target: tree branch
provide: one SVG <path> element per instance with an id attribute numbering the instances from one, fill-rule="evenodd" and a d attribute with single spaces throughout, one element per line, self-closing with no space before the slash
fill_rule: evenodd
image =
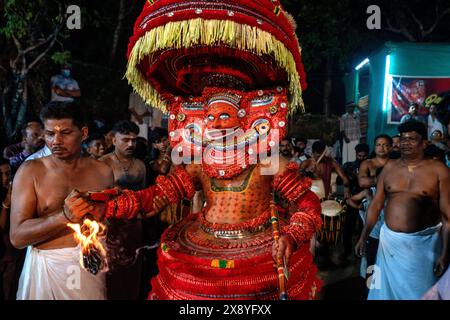
<path id="1" fill-rule="evenodd" d="M 406 9 L 414 21 L 418 24 L 421 34 L 423 34 L 424 27 L 422 21 L 421 22 L 413 12 L 410 7 L 406 6 L 405 7 Z"/>
<path id="2" fill-rule="evenodd" d="M 50 43 L 48 47 L 39 55 L 36 58 L 28 67 L 26 70 L 26 74 L 27 73 L 48 53 L 53 46 L 56 41 L 58 35 L 61 29 L 62 25 L 57 25 L 54 32 L 52 35 L 53 38 Z"/>
<path id="3" fill-rule="evenodd" d="M 52 34 L 47 37 L 47 38 L 40 42 L 34 45 L 29 47 L 22 52 L 25 54 L 36 49 L 37 48 L 51 40 L 53 36 L 53 34 Z"/>
<path id="4" fill-rule="evenodd" d="M 435 22 L 429 29 L 423 32 L 424 37 L 426 37 L 432 33 L 438 25 L 443 18 L 445 16 L 450 13 L 450 8 L 448 8 L 445 10 L 440 14 L 438 14 L 438 10 L 436 7 L 437 18 L 436 16 Z"/>
<path id="5" fill-rule="evenodd" d="M 403 25 L 400 29 L 398 28 L 393 27 L 389 19 L 387 19 L 387 22 L 388 28 L 386 28 L 386 30 L 392 32 L 400 34 L 407 38 L 408 40 L 412 42 L 416 42 L 418 40 L 414 38 L 404 26 Z"/>
<path id="6" fill-rule="evenodd" d="M 13 33 L 12 37 L 16 47 L 17 47 L 17 49 L 19 53 L 19 56 L 22 52 L 22 46 L 20 42 Z"/>

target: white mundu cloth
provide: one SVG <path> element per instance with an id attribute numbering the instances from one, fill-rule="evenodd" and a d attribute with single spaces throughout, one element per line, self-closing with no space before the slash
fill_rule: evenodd
<path id="1" fill-rule="evenodd" d="M 106 300 L 106 290 L 105 273 L 100 273 L 93 275 L 83 269 L 80 265 L 80 246 L 75 247 L 47 250 L 41 250 L 31 246 L 28 247 L 23 269 L 19 281 L 19 288 L 17 294 L 17 300 Z"/>

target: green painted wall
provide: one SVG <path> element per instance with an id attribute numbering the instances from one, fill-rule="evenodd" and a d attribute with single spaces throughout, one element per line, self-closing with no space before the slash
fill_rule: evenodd
<path id="1" fill-rule="evenodd" d="M 382 133 L 393 135 L 398 134 L 397 125 L 387 124 L 387 113 L 382 110 L 383 102 L 384 84 L 386 61 L 387 54 L 391 54 L 390 74 L 415 77 L 450 77 L 450 43 L 399 43 L 387 42 L 383 47 L 369 56 L 370 63 L 363 68 L 369 68 L 370 73 L 369 110 L 368 131 L 367 140 L 372 149 L 375 136 Z M 358 77 L 359 71 L 353 70 L 353 72 L 347 75 L 344 80 L 346 92 L 346 102 L 357 101 L 357 95 Z"/>

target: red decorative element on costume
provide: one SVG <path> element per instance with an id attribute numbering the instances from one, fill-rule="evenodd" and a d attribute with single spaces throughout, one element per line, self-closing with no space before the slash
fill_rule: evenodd
<path id="1" fill-rule="evenodd" d="M 308 191 L 296 201 L 299 211 L 295 213 L 291 216 L 289 225 L 282 228 L 282 233 L 290 234 L 298 246 L 305 242 L 309 242 L 313 236 L 321 227 L 323 223 L 321 216 L 321 208 L 319 199 L 312 191 Z"/>
<path id="2" fill-rule="evenodd" d="M 202 92 L 202 97 L 188 98 L 179 98 L 170 105 L 172 118 L 169 117 L 169 130 L 172 134 L 170 139 L 172 148 L 184 150 L 182 156 L 203 155 L 201 163 L 204 171 L 208 176 L 220 179 L 229 179 L 240 174 L 251 165 L 257 163 L 261 156 L 266 157 L 274 144 L 286 135 L 286 126 L 281 124 L 285 124 L 288 110 L 287 103 L 286 89 L 281 88 L 246 92 L 238 90 L 209 87 Z M 235 136 L 237 140 L 246 145 L 245 149 L 230 148 L 225 152 L 215 149 L 217 144 L 222 147 L 225 143 L 220 140 L 215 142 L 206 135 L 205 123 L 208 113 L 208 104 L 212 98 L 223 95 L 240 96 L 239 109 L 246 115 L 239 119 L 239 127 Z M 196 127 L 198 131 L 182 134 L 178 134 L 189 126 Z M 181 121 L 176 120 L 176 115 L 181 113 L 185 115 L 185 119 Z M 238 139 L 247 137 L 247 143 Z M 235 140 L 229 139 L 228 143 L 233 144 Z M 249 154 L 249 148 L 253 151 L 252 155 Z M 273 108 L 277 110 L 273 114 Z M 190 139 L 185 137 L 190 135 Z M 201 151 L 196 150 L 201 147 Z"/>
<path id="3" fill-rule="evenodd" d="M 136 217 L 138 213 L 142 212 L 147 213 L 153 211 L 153 200 L 156 196 L 161 197 L 166 197 L 170 204 L 175 204 L 185 198 L 192 199 L 195 193 L 195 189 L 192 178 L 189 175 L 183 168 L 179 167 L 174 172 L 164 176 L 158 176 L 155 185 L 140 191 L 135 191 L 123 190 L 120 194 L 114 195 L 109 190 L 105 192 L 105 195 L 109 194 L 109 200 L 107 201 L 105 217 L 108 218 L 127 219 L 131 219 Z M 96 195 L 97 200 L 102 197 Z"/>
<path id="4" fill-rule="evenodd" d="M 275 300 L 279 298 L 278 285 L 278 277 L 271 254 L 273 240 L 271 227 L 259 234 L 257 242 L 252 236 L 232 241 L 223 239 L 215 239 L 202 233 L 196 215 L 192 215 L 165 231 L 161 239 L 161 246 L 158 252 L 158 262 L 159 272 L 158 276 L 152 279 L 152 291 L 149 295 L 148 299 L 198 299 L 228 299 Z M 290 299 L 314 299 L 321 286 L 321 282 L 316 276 L 317 269 L 313 263 L 313 258 L 309 250 L 309 244 L 304 244 L 297 249 L 291 257 L 289 267 L 290 277 L 287 283 L 287 294 Z M 208 243 L 215 244 L 211 247 Z M 217 247 L 222 243 L 223 247 Z"/>
<path id="5" fill-rule="evenodd" d="M 291 216 L 290 220 L 290 224 L 282 228 L 282 232 L 291 235 L 298 246 L 303 242 L 309 241 L 315 233 L 322 226 L 321 209 L 320 200 L 313 192 L 309 190 L 311 186 L 311 179 L 301 176 L 298 172 L 298 165 L 294 163 L 290 163 L 284 173 L 274 178 L 273 186 L 275 191 L 280 193 L 286 200 L 297 205 L 298 211 Z"/>
<path id="6" fill-rule="evenodd" d="M 274 179 L 273 183 L 273 187 L 275 191 L 280 193 L 286 200 L 290 202 L 294 202 L 304 193 L 309 190 L 312 184 L 312 179 L 302 176 L 298 172 L 298 164 L 294 163 L 289 163 L 285 172 L 281 175 L 277 175 Z"/>
<path id="7" fill-rule="evenodd" d="M 230 231 L 238 230 L 241 231 L 251 231 L 270 222 L 270 212 L 266 212 L 253 219 L 248 220 L 244 222 L 233 224 L 224 224 L 214 223 L 208 222 L 205 218 L 203 212 L 199 216 L 199 221 L 201 225 L 213 231 L 223 230 Z"/>
<path id="8" fill-rule="evenodd" d="M 256 28 L 269 33 L 284 45 L 292 54 L 296 64 L 296 69 L 300 79 L 301 86 L 304 91 L 307 87 L 306 77 L 298 41 L 295 35 L 295 30 L 287 16 L 279 13 L 282 11 L 280 5 L 274 6 L 270 0 L 254 1 L 243 0 L 201 1 L 161 0 L 152 4 L 146 4 L 141 14 L 136 21 L 133 34 L 129 41 L 127 57 L 130 57 L 131 52 L 137 41 L 148 31 L 171 22 L 177 22 L 197 19 L 231 21 Z M 176 63 L 166 63 L 158 57 L 158 62 L 153 65 L 156 70 L 149 72 L 150 66 L 141 67 L 143 75 L 148 79 L 156 80 L 159 84 L 160 92 L 173 92 L 182 91 L 190 83 L 185 81 L 183 86 L 176 86 L 176 82 L 179 77 L 171 75 L 172 69 L 166 66 L 177 67 Z M 210 68 L 215 62 L 219 67 L 229 69 L 222 71 L 223 75 L 238 69 L 248 59 L 238 57 L 249 53 L 233 49 L 234 53 L 221 56 L 217 55 L 215 60 L 210 59 L 215 57 L 212 53 L 205 67 Z M 256 82 L 260 83 L 262 79 L 266 79 L 266 84 L 258 87 L 265 87 L 277 82 L 282 82 L 284 78 L 272 79 L 267 78 L 268 73 L 261 71 L 273 65 L 268 57 L 259 57 L 259 60 L 252 61 L 252 66 L 260 72 L 253 75 Z M 185 62 L 197 57 L 201 59 L 201 55 L 196 53 L 197 47 L 188 55 L 189 50 L 178 48 L 177 52 L 182 53 L 187 56 Z M 173 59 L 174 62 L 184 59 Z M 235 61 L 242 61 L 241 64 Z"/>

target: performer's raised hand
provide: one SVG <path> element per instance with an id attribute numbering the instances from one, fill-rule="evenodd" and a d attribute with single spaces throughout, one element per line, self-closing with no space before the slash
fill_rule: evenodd
<path id="1" fill-rule="evenodd" d="M 296 244 L 293 238 L 289 235 L 282 235 L 279 239 L 278 241 L 274 241 L 272 248 L 272 256 L 275 262 L 280 261 L 285 261 L 287 266 L 289 265 L 289 260 L 296 248 Z"/>
<path id="2" fill-rule="evenodd" d="M 91 205 L 87 198 L 81 193 L 75 189 L 65 198 L 63 209 L 63 213 L 67 220 L 72 223 L 80 223 L 84 217 L 88 214 L 96 215 L 96 211 L 95 207 Z"/>

